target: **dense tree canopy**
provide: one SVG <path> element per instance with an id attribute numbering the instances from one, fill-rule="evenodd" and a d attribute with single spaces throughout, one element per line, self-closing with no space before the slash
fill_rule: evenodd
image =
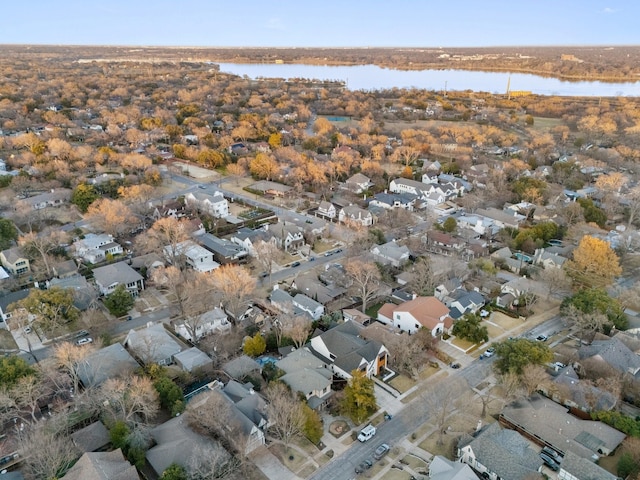
<path id="1" fill-rule="evenodd" d="M 592 236 L 586 235 L 582 237 L 578 246 L 573 252 L 573 258 L 565 263 L 565 269 L 570 277 L 571 276 L 576 284 L 581 285 L 595 287 L 603 287 L 609 285 L 615 277 L 619 276 L 622 272 L 619 262 L 619 258 L 611 247 L 608 242 Z"/>
<path id="2" fill-rule="evenodd" d="M 583 289 L 570 297 L 563 300 L 561 307 L 561 312 L 566 312 L 571 306 L 575 307 L 578 311 L 586 314 L 599 313 L 605 315 L 610 323 L 616 328 L 620 330 L 625 330 L 628 326 L 628 320 L 623 308 L 617 300 L 609 295 L 606 290 L 599 288 Z"/>
<path id="3" fill-rule="evenodd" d="M 553 360 L 553 354 L 550 348 L 543 342 L 534 341 L 522 338 L 517 338 L 495 344 L 497 358 L 495 364 L 495 368 L 502 374 L 509 372 L 521 375 L 525 367 L 532 364 L 543 365 Z"/>

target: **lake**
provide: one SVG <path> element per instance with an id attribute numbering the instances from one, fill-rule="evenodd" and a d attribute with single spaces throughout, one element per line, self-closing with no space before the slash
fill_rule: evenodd
<path id="1" fill-rule="evenodd" d="M 456 70 L 422 70 L 408 71 L 387 69 L 372 65 L 346 66 L 332 66 L 293 64 L 248 64 L 220 63 L 220 71 L 250 78 L 298 78 L 345 81 L 349 90 L 377 90 L 397 88 L 416 88 L 430 90 L 473 90 L 501 94 L 505 93 L 510 77 L 510 91 L 522 90 L 541 95 L 578 96 L 640 96 L 640 81 L 611 83 L 595 81 L 568 81 L 529 74 L 500 72 L 491 72 Z"/>

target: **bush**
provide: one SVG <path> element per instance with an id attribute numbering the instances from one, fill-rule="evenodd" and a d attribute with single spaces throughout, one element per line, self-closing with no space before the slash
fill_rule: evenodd
<path id="1" fill-rule="evenodd" d="M 635 462 L 632 455 L 628 452 L 624 452 L 621 456 L 617 464 L 617 473 L 620 478 L 625 478 L 633 473 L 638 470 L 638 466 Z"/>

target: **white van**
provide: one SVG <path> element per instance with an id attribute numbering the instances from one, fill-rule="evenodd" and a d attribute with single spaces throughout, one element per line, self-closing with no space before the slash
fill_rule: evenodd
<path id="1" fill-rule="evenodd" d="M 360 442 L 365 442 L 373 437 L 376 433 L 376 429 L 373 425 L 369 424 L 364 428 L 362 429 L 357 438 Z"/>

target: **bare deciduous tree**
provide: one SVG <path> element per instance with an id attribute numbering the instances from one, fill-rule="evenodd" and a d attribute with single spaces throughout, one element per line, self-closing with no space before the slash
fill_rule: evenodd
<path id="1" fill-rule="evenodd" d="M 51 272 L 50 265 L 50 255 L 55 249 L 59 248 L 61 244 L 65 242 L 67 238 L 67 234 L 59 230 L 46 229 L 39 234 L 31 232 L 19 238 L 18 243 L 25 251 L 38 255 L 42 261 L 48 276 Z"/>
<path id="2" fill-rule="evenodd" d="M 270 424 L 270 429 L 287 447 L 292 438 L 299 434 L 304 426 L 305 417 L 301 402 L 294 391 L 293 393 L 283 382 L 272 382 L 267 389 L 266 394 L 267 402 L 267 414 Z"/>
<path id="3" fill-rule="evenodd" d="M 365 313 L 368 301 L 374 298 L 378 293 L 380 288 L 381 276 L 379 271 L 375 264 L 361 260 L 353 259 L 344 265 L 347 274 L 353 281 L 352 286 L 357 295 L 361 298 L 362 304 L 361 312 Z"/>
<path id="4" fill-rule="evenodd" d="M 524 367 L 521 375 L 520 376 L 520 381 L 522 386 L 526 392 L 527 396 L 531 396 L 536 391 L 545 383 L 549 381 L 549 377 L 542 366 L 534 364 L 529 364 Z"/>
<path id="5" fill-rule="evenodd" d="M 446 432 L 446 424 L 447 420 L 455 408 L 455 400 L 464 392 L 467 387 L 462 380 L 450 379 L 452 380 L 440 383 L 436 390 L 432 390 L 422 396 L 426 406 L 432 414 L 432 420 L 438 431 L 438 437 L 437 442 L 439 446 L 443 444 L 443 436 Z"/>
<path id="6" fill-rule="evenodd" d="M 89 221 L 102 230 L 116 237 L 118 237 L 132 228 L 136 221 L 136 218 L 130 208 L 121 201 L 105 198 L 101 198 L 92 203 L 89 207 L 86 216 Z"/>
<path id="7" fill-rule="evenodd" d="M 274 266 L 277 264 L 278 259 L 282 256 L 282 252 L 278 248 L 273 242 L 266 242 L 260 239 L 254 247 L 255 253 L 255 260 L 268 275 L 270 280 Z"/>
<path id="8" fill-rule="evenodd" d="M 75 447 L 68 436 L 52 428 L 52 422 L 44 421 L 19 435 L 20 450 L 24 456 L 23 464 L 27 478 L 35 480 L 58 478 L 62 477 L 79 455 Z"/>
<path id="9" fill-rule="evenodd" d="M 293 341 L 294 345 L 297 349 L 301 348 L 306 342 L 309 336 L 311 325 L 305 316 L 297 315 L 295 316 L 290 316 L 283 321 L 283 325 L 282 327 L 284 335 L 288 337 Z"/>
<path id="10" fill-rule="evenodd" d="M 249 273 L 246 268 L 236 265 L 225 265 L 215 270 L 212 274 L 212 283 L 215 290 L 220 293 L 224 307 L 231 316 L 232 324 L 237 324 L 240 316 L 243 312 L 255 290 L 256 281 Z"/>
<path id="11" fill-rule="evenodd" d="M 149 378 L 133 375 L 125 379 L 110 378 L 103 383 L 97 392 L 95 400 L 101 404 L 104 411 L 110 415 L 112 419 L 122 421 L 130 425 L 136 425 L 142 422 L 147 423 L 157 412 L 159 408 L 159 402 L 158 395 Z"/>

